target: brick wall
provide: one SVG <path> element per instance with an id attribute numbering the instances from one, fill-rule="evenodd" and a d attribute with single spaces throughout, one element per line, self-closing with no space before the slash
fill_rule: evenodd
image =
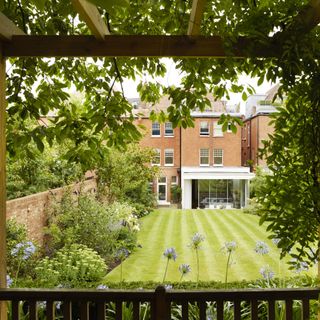
<path id="1" fill-rule="evenodd" d="M 51 200 L 61 197 L 66 188 L 59 188 L 55 189 L 20 198 L 12 200 L 7 201 L 7 219 L 14 218 L 18 223 L 22 224 L 26 227 L 29 239 L 37 242 L 42 244 L 43 238 L 43 228 L 46 224 L 46 210 L 49 205 Z M 91 179 L 79 184 L 69 187 L 73 189 L 73 192 L 79 192 L 80 190 L 84 192 L 88 192 L 92 191 L 96 189 L 96 181 L 93 179 Z"/>

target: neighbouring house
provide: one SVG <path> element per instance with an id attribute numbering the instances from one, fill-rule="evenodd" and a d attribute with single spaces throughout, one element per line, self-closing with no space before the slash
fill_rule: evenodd
<path id="1" fill-rule="evenodd" d="M 268 135 L 272 133 L 274 129 L 272 124 L 270 124 L 270 114 L 271 114 L 277 111 L 277 106 L 281 105 L 282 101 L 278 98 L 274 99 L 280 85 L 276 85 L 269 90 L 265 95 L 253 95 L 248 98 L 246 105 L 244 124 L 242 128 L 242 145 L 241 149 L 242 157 L 242 166 L 250 165 L 252 167 L 260 166 L 266 169 L 266 162 L 258 156 L 259 149 L 263 148 L 263 141 L 268 139 Z"/>
<path id="2" fill-rule="evenodd" d="M 222 113 L 228 113 L 235 117 L 244 117 L 233 108 L 227 107 L 226 102 L 216 101 L 211 97 L 211 107 L 203 112 L 193 111 L 194 127 L 185 129 L 172 127 L 172 123 L 168 122 L 163 123 L 153 122 L 149 119 L 151 106 L 135 100 L 136 124 L 143 125 L 146 129 L 145 137 L 140 142 L 141 146 L 153 148 L 157 153 L 152 165 L 160 166 L 161 173 L 157 181 L 153 181 L 153 189 L 157 195 L 158 205 L 168 205 L 172 202 L 171 185 L 180 185 L 182 193 L 181 205 L 183 209 L 200 208 L 240 208 L 246 206 L 249 190 L 249 182 L 254 176 L 249 167 L 243 166 L 241 156 L 241 128 L 239 127 L 235 135 L 229 130 L 222 132 L 222 126 L 218 124 L 219 118 Z M 157 111 L 164 110 L 171 104 L 167 97 L 163 97 L 156 106 L 151 107 Z"/>

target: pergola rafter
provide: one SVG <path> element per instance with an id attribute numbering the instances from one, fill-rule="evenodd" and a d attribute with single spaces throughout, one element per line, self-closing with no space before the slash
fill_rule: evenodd
<path id="1" fill-rule="evenodd" d="M 187 34 L 195 36 L 200 34 L 200 27 L 204 9 L 206 2 L 206 0 L 193 0 L 191 13 L 190 16 Z"/>
<path id="2" fill-rule="evenodd" d="M 14 35 L 25 35 L 25 33 L 19 28 L 9 19 L 1 12 L 0 13 L 0 41 L 3 40 L 5 40 L 10 41 Z"/>
<path id="3" fill-rule="evenodd" d="M 105 36 L 110 34 L 107 26 L 104 22 L 97 8 L 91 3 L 85 0 L 72 0 L 73 5 L 75 9 L 79 14 L 81 19 L 85 22 L 92 33 L 98 40 L 104 40 Z"/>

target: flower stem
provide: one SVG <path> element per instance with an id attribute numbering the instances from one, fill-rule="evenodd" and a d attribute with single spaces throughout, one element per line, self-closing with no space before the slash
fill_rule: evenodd
<path id="1" fill-rule="evenodd" d="M 226 268 L 225 279 L 225 288 L 227 288 L 228 274 L 229 267 L 231 255 L 232 251 L 229 251 L 227 262 Z"/>
<path id="2" fill-rule="evenodd" d="M 167 262 L 164 274 L 162 282 L 164 283 L 166 276 L 168 268 L 169 261 L 169 257 L 167 260 Z"/>
<path id="3" fill-rule="evenodd" d="M 197 264 L 197 284 L 198 286 L 199 278 L 199 256 L 197 248 L 196 250 Z"/>
<path id="4" fill-rule="evenodd" d="M 122 261 L 121 259 L 120 266 L 120 280 L 121 288 L 122 290 L 122 286 L 123 272 L 122 265 Z"/>
<path id="5" fill-rule="evenodd" d="M 183 274 L 181 274 L 180 281 L 181 282 L 183 278 Z"/>

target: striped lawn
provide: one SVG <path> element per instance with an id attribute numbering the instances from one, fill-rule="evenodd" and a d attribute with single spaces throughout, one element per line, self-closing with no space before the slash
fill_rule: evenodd
<path id="1" fill-rule="evenodd" d="M 262 266 L 269 265 L 277 277 L 294 276 L 293 272 L 288 270 L 287 264 L 279 259 L 279 252 L 275 245 L 267 237 L 267 233 L 264 226 L 259 226 L 257 216 L 243 214 L 241 210 L 188 210 L 160 209 L 141 219 L 141 230 L 138 236 L 138 242 L 142 247 L 135 250 L 123 264 L 123 280 L 128 281 L 162 281 L 167 260 L 162 256 L 165 249 L 171 247 L 176 249 L 179 258 L 174 262 L 170 260 L 166 281 L 179 281 L 180 275 L 178 268 L 180 264 L 185 263 L 190 264 L 192 272 L 185 276 L 184 280 L 196 281 L 196 258 L 195 253 L 189 246 L 192 236 L 197 232 L 205 236 L 205 240 L 199 253 L 200 261 L 200 280 L 207 281 L 211 280 L 224 281 L 227 258 L 226 254 L 221 249 L 226 241 L 236 241 L 237 246 L 228 277 L 228 281 L 247 280 L 261 278 L 259 271 Z M 254 251 L 255 243 L 260 240 L 268 244 L 270 250 L 268 254 L 261 256 Z M 109 281 L 120 281 L 120 269 L 118 266 L 105 277 Z"/>

